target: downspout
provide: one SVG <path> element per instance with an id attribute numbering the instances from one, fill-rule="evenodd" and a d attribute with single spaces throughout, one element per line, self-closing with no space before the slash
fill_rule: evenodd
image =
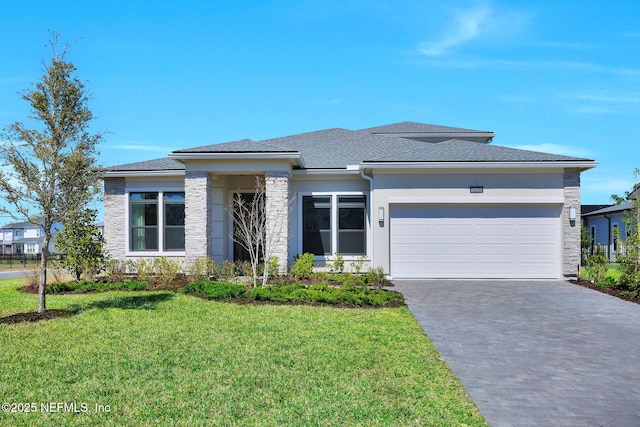
<path id="1" fill-rule="evenodd" d="M 607 258 L 610 263 L 611 260 L 610 254 L 611 248 L 611 231 L 612 233 L 611 226 L 611 219 L 608 215 L 604 214 L 604 216 L 608 221 L 608 228 L 607 226 L 608 233 L 607 252 Z"/>
<path id="2" fill-rule="evenodd" d="M 375 232 L 374 227 L 374 219 L 373 190 L 373 178 L 365 174 L 364 165 L 360 164 L 358 167 L 359 171 L 361 177 L 369 182 L 369 221 L 371 233 L 370 245 L 372 257 L 371 261 L 371 266 L 373 266 L 374 236 Z"/>

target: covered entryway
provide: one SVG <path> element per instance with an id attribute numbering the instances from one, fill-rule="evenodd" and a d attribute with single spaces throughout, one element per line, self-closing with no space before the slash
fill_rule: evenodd
<path id="1" fill-rule="evenodd" d="M 391 205 L 390 210 L 390 253 L 391 275 L 396 278 L 561 278 L 561 219 L 562 205 L 435 205 Z"/>

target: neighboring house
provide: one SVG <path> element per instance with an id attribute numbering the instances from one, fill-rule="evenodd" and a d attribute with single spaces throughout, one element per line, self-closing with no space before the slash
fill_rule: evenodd
<path id="1" fill-rule="evenodd" d="M 588 209 L 584 210 L 585 206 L 583 206 L 582 222 L 583 226 L 587 228 L 591 241 L 592 252 L 595 246 L 601 246 L 605 248 L 609 260 L 615 261 L 619 253 L 624 250 L 624 245 L 622 244 L 629 233 L 625 219 L 629 215 L 634 213 L 638 214 L 638 209 L 632 201 L 615 205 L 606 205 L 598 209 Z M 638 189 L 637 189 L 629 195 L 629 199 L 639 198 Z"/>
<path id="2" fill-rule="evenodd" d="M 234 225 L 229 213 L 234 194 L 254 192 L 256 175 L 266 178 L 268 240 L 278 247 L 276 253 L 283 269 L 292 263 L 295 255 L 311 251 L 320 266 L 330 263 L 339 252 L 347 262 L 366 256 L 372 266 L 380 266 L 393 278 L 556 278 L 576 275 L 580 257 L 580 172 L 598 165 L 592 160 L 490 145 L 495 133 L 409 122 L 353 131 L 336 128 L 260 141 L 242 140 L 174 151 L 166 158 L 109 167 L 103 175 L 105 187 L 104 232 L 110 256 L 119 259 L 160 256 L 184 257 L 188 262 L 206 254 L 218 262 L 242 257 L 231 237 Z"/>
<path id="3" fill-rule="evenodd" d="M 37 255 L 41 253 L 44 237 L 44 229 L 42 225 L 38 225 L 28 222 L 18 222 L 6 225 L 0 228 L 0 242 L 2 255 Z M 49 246 L 51 252 L 54 248 L 54 244 L 52 241 Z M 55 232 L 60 227 L 53 227 Z"/>

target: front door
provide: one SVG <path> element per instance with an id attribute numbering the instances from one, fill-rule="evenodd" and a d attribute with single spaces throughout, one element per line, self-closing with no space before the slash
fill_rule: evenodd
<path id="1" fill-rule="evenodd" d="M 236 212 L 238 212 L 238 196 L 248 208 L 254 201 L 255 197 L 255 193 L 235 193 L 233 198 L 234 208 L 234 225 L 233 223 L 234 231 L 233 254 L 233 261 L 250 261 L 250 253 L 240 241 L 244 242 L 246 239 L 241 238 L 239 235 L 239 231 L 241 227 L 238 223 L 238 219 L 236 216 Z M 245 212 L 245 220 L 249 220 L 250 213 Z"/>

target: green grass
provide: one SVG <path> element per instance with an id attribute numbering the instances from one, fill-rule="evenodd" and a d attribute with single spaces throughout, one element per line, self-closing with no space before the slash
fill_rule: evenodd
<path id="1" fill-rule="evenodd" d="M 45 321 L 0 326 L 0 402 L 37 402 L 38 413 L 0 413 L 0 425 L 68 425 L 144 426 L 149 425 L 303 425 L 370 426 L 383 425 L 456 426 L 487 426 L 475 407 L 411 315 L 407 308 L 345 309 L 326 307 L 227 304 L 170 292 L 113 292 L 97 294 L 57 295 L 48 296 L 48 308 L 77 310 L 76 316 Z M 16 292 L 21 280 L 0 280 L 0 317 L 36 308 L 36 296 Z M 89 413 L 41 413 L 39 405 L 46 402 L 87 403 Z M 95 404 L 110 406 L 108 413 L 94 413 Z"/>

